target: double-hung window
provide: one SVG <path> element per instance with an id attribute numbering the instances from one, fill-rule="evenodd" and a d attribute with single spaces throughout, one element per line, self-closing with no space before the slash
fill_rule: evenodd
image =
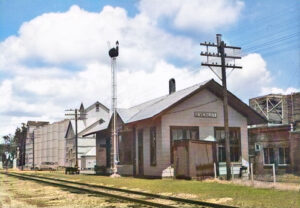
<path id="1" fill-rule="evenodd" d="M 280 147 L 282 148 L 279 148 L 279 153 L 278 157 L 279 155 L 279 160 L 278 160 L 280 165 L 285 165 L 290 163 L 289 154 L 289 148 L 284 147 Z"/>
<path id="2" fill-rule="evenodd" d="M 241 152 L 240 137 L 240 128 L 237 128 L 233 127 L 229 129 L 230 150 L 230 161 L 232 162 L 236 162 L 240 161 Z M 225 141 L 225 132 L 223 127 L 216 127 L 215 130 L 215 136 L 217 141 L 218 149 L 217 156 L 218 154 L 218 161 L 221 162 L 226 162 L 226 158 Z"/>
<path id="3" fill-rule="evenodd" d="M 264 148 L 264 164 L 273 164 L 275 161 L 274 157 L 275 159 L 274 149 L 272 148 Z"/>

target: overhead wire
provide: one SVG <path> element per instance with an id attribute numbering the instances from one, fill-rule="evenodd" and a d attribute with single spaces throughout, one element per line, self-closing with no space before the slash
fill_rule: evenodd
<path id="1" fill-rule="evenodd" d="M 242 50 L 247 51 L 252 51 L 250 50 L 255 49 L 257 50 L 259 48 L 265 47 L 271 45 L 277 44 L 284 41 L 291 39 L 295 37 L 299 37 L 298 36 L 300 33 L 300 31 L 289 35 L 283 36 L 279 38 L 274 39 L 261 44 L 257 44 L 250 47 L 247 47 Z"/>
<path id="2" fill-rule="evenodd" d="M 250 29 L 248 27 L 247 30 L 241 30 L 239 28 L 239 32 L 235 35 L 231 36 L 231 40 L 234 42 L 239 42 L 244 39 L 242 38 L 244 37 L 243 33 L 241 35 L 241 31 L 244 31 L 251 35 L 251 32 L 254 36 L 255 37 L 257 36 L 257 32 L 261 30 L 265 30 L 267 25 L 271 25 L 268 23 L 273 23 L 271 24 L 278 23 L 285 23 L 286 19 L 288 18 L 289 22 L 294 22 L 289 19 L 294 13 L 297 15 L 299 11 L 298 10 L 296 6 L 300 6 L 299 2 L 297 2 L 293 4 L 283 8 L 282 7 L 278 10 L 274 12 L 274 14 L 258 18 L 259 19 L 255 19 L 255 23 L 257 26 Z M 288 13 L 290 15 L 285 15 Z M 289 9 L 293 8 L 292 9 L 292 10 Z"/>
<path id="3" fill-rule="evenodd" d="M 235 43 L 244 47 L 249 47 L 252 45 L 262 42 L 272 39 L 280 37 L 291 34 L 300 30 L 300 23 L 296 23 L 298 24 L 294 24 L 290 26 L 292 27 L 282 28 L 279 30 L 272 30 L 272 32 L 268 33 L 263 33 L 263 35 L 257 36 L 257 35 L 254 37 L 256 38 L 251 40 L 251 37 L 246 40 L 248 41 L 241 42 L 237 42 Z"/>
<path id="4" fill-rule="evenodd" d="M 289 17 L 281 19 L 280 21 L 274 22 L 274 17 L 277 17 L 286 13 L 285 9 L 289 9 L 295 6 L 297 4 L 285 8 L 278 13 L 261 19 L 255 22 L 257 23 L 261 22 L 266 24 L 262 24 L 261 28 L 254 28 L 253 31 L 257 33 L 258 30 L 265 30 L 265 25 L 272 22 L 271 27 L 276 27 L 277 24 L 283 24 L 283 27 L 278 27 L 280 29 L 275 32 L 270 30 L 271 35 L 265 35 L 260 38 L 252 39 L 252 41 L 248 41 L 244 44 L 237 44 L 243 46 L 241 47 L 246 47 L 241 55 L 246 55 L 251 52 L 262 52 L 267 51 L 275 47 L 279 47 L 286 44 L 287 41 L 291 41 L 300 33 L 296 32 L 297 33 L 285 33 L 291 31 L 292 32 L 295 27 L 299 26 L 299 22 L 290 22 Z M 174 77 L 179 76 L 182 78 L 189 76 L 199 70 L 201 68 L 195 68 L 187 71 L 189 72 L 184 74 L 183 75 L 183 71 L 179 71 L 171 76 Z M 153 89 L 145 91 L 142 93 L 152 94 L 157 89 L 153 88 Z M 227 75 L 228 78 L 234 70 L 232 69 Z M 293 8 L 292 12 L 297 12 L 297 10 Z M 211 58 L 211 61 L 216 61 L 217 59 Z M 242 39 L 243 36 L 239 34 L 239 38 Z M 284 51 L 282 48 L 276 51 Z M 290 23 L 284 25 L 288 20 Z M 246 31 L 249 32 L 249 30 Z M 200 67 L 200 62 L 199 65 Z"/>

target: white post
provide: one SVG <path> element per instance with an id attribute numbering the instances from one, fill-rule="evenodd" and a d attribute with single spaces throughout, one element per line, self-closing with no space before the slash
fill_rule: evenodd
<path id="1" fill-rule="evenodd" d="M 275 168 L 275 164 L 273 164 L 273 180 L 274 186 L 276 183 L 276 175 Z"/>
<path id="2" fill-rule="evenodd" d="M 252 183 L 254 183 L 253 176 L 253 163 L 251 163 L 251 179 Z"/>
<path id="3" fill-rule="evenodd" d="M 216 163 L 214 161 L 214 178 L 216 179 L 217 178 L 217 174 Z"/>
<path id="4" fill-rule="evenodd" d="M 232 177 L 232 181 L 234 178 L 234 165 L 232 163 L 231 167 Z"/>
<path id="5" fill-rule="evenodd" d="M 111 65 L 112 75 L 111 79 L 112 83 L 112 102 L 113 122 L 112 128 L 113 152 L 113 161 L 112 166 L 113 174 L 110 176 L 115 177 L 119 177 L 119 175 L 117 173 L 117 153 L 118 155 L 117 147 L 118 149 L 117 141 L 117 124 L 116 119 L 117 97 L 117 88 L 116 69 L 116 57 L 118 56 L 119 52 L 119 44 L 117 40 L 116 44 L 116 48 L 113 48 L 109 50 L 109 55 L 111 58 Z"/>

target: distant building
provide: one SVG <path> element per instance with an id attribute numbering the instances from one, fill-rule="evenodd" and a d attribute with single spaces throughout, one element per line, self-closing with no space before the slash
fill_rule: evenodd
<path id="1" fill-rule="evenodd" d="M 24 150 L 17 152 L 24 154 L 24 165 L 25 169 L 32 169 L 34 168 L 41 169 L 49 167 L 53 168 L 69 166 L 75 166 L 75 121 L 73 120 L 66 119 L 64 120 L 49 124 L 49 122 L 39 121 L 28 121 L 26 129 L 26 137 L 24 141 L 18 148 Z M 93 149 L 96 146 L 95 135 L 83 138 L 82 135 L 86 132 L 92 129 L 98 128 L 103 122 L 107 122 L 109 118 L 109 109 L 100 103 L 97 102 L 85 109 L 82 103 L 78 113 L 78 151 L 79 167 L 81 167 L 81 156 L 85 156 L 85 164 L 83 168 L 89 167 L 93 164 L 95 164 L 95 158 L 97 156 L 92 156 Z M 19 158 L 19 166 L 23 168 L 22 162 Z M 94 161 L 91 162 L 92 157 Z"/>
<path id="2" fill-rule="evenodd" d="M 85 109 L 82 103 L 79 110 L 77 126 L 78 138 L 78 165 L 80 169 L 86 169 L 88 164 L 90 169 L 90 163 L 95 165 L 96 161 L 96 155 L 92 156 L 90 153 L 96 146 L 96 135 L 92 134 L 87 137 L 83 137 L 83 134 L 92 129 L 99 127 L 103 122 L 108 122 L 109 118 L 109 109 L 105 106 L 99 102 L 95 102 L 94 104 Z M 76 156 L 75 135 L 75 120 L 69 121 L 67 130 L 65 135 L 66 141 L 66 148 L 65 165 L 69 167 L 75 167 Z M 85 155 L 85 161 L 82 167 L 81 157 Z M 86 164 L 86 160 L 90 160 L 87 162 Z"/>
<path id="3" fill-rule="evenodd" d="M 95 146 L 89 150 L 89 151 L 82 155 L 81 156 L 81 169 L 94 169 L 94 168 L 96 164 L 96 146 Z"/>
<path id="4" fill-rule="evenodd" d="M 40 121 L 28 121 L 27 124 L 27 131 L 25 149 L 25 169 L 33 169 L 34 167 L 34 159 L 33 155 L 34 147 L 34 130 L 39 127 L 42 126 L 50 124 L 48 123 L 50 122 Z"/>
<path id="5" fill-rule="evenodd" d="M 275 164 L 277 173 L 296 173 L 300 174 L 300 92 L 286 95 L 276 94 L 271 94 L 250 99 L 249 103 L 251 107 L 268 120 L 268 124 L 262 125 L 257 125 L 249 126 L 248 130 L 249 132 L 249 152 L 250 160 L 254 165 L 254 172 L 259 175 L 270 174 L 272 173 L 272 165 Z"/>
<path id="6" fill-rule="evenodd" d="M 117 149 L 119 157 L 118 160 L 118 174 L 148 177 L 161 177 L 167 174 L 170 166 L 174 168 L 176 177 L 195 178 L 213 176 L 214 162 L 217 164 L 217 170 L 219 175 L 225 175 L 225 142 L 223 110 L 223 87 L 213 80 L 210 80 L 176 92 L 175 82 L 170 80 L 169 87 L 169 94 L 127 109 L 117 109 L 117 119 L 118 138 Z M 230 138 L 231 160 L 235 167 L 234 171 L 237 175 L 242 165 L 247 166 L 248 158 L 248 136 L 247 125 L 257 124 L 266 122 L 265 119 L 231 93 L 228 91 Z M 114 146 L 111 141 L 111 121 L 104 123 L 96 129 L 92 129 L 84 135 L 97 134 L 97 142 L 96 149 L 97 165 L 106 167 L 109 172 L 113 163 L 112 154 Z"/>
<path id="7" fill-rule="evenodd" d="M 68 126 L 69 120 L 66 119 L 61 121 L 55 122 L 51 124 L 41 126 L 35 129 L 34 130 L 34 167 L 40 169 L 46 167 L 53 167 L 51 168 L 64 167 L 65 165 L 65 153 L 66 149 L 65 140 L 65 134 Z"/>

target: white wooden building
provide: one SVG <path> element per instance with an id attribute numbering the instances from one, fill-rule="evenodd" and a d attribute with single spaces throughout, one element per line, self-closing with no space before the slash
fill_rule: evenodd
<path id="1" fill-rule="evenodd" d="M 222 175 L 222 168 L 225 164 L 225 158 L 223 106 L 223 100 L 222 86 L 213 80 L 210 80 L 176 92 L 171 89 L 169 94 L 127 109 L 118 109 L 118 153 L 119 157 L 118 170 L 119 174 L 128 175 L 134 175 L 146 177 L 161 177 L 164 171 L 170 167 L 176 167 L 177 171 L 182 170 L 187 177 L 197 177 L 200 173 L 202 168 L 206 167 L 211 167 L 212 163 L 216 161 L 218 168 L 218 173 Z M 265 119 L 228 91 L 231 159 L 234 164 L 239 167 L 243 164 L 247 166 L 248 156 L 248 140 L 247 125 L 252 124 L 264 123 Z M 112 150 L 110 130 L 111 126 L 107 123 L 104 123 L 96 129 L 91 130 L 84 135 L 97 133 L 97 146 L 96 144 L 97 165 L 101 166 L 105 166 L 110 170 L 112 163 Z M 187 160 L 188 158 L 181 153 L 175 155 L 175 149 L 179 150 L 177 141 L 186 141 L 187 147 L 193 143 L 197 144 L 199 148 L 194 149 L 195 156 L 192 161 Z M 210 155 L 205 163 L 201 163 L 199 158 L 201 154 L 205 154 L 203 147 L 211 142 L 215 142 L 210 147 Z"/>
<path id="2" fill-rule="evenodd" d="M 81 156 L 88 156 L 88 160 L 95 160 L 88 162 L 95 164 L 96 162 L 96 155 L 92 156 L 91 152 L 96 146 L 96 135 L 92 134 L 86 137 L 83 137 L 83 134 L 91 129 L 96 128 L 105 122 L 108 122 L 109 116 L 109 109 L 98 101 L 85 109 L 82 103 L 79 110 L 77 126 L 78 138 L 78 167 L 82 169 L 91 168 L 86 166 L 88 163 L 84 162 L 82 167 Z M 66 139 L 65 166 L 74 167 L 76 163 L 76 157 L 75 134 L 75 120 L 69 121 L 67 130 L 65 136 Z"/>

